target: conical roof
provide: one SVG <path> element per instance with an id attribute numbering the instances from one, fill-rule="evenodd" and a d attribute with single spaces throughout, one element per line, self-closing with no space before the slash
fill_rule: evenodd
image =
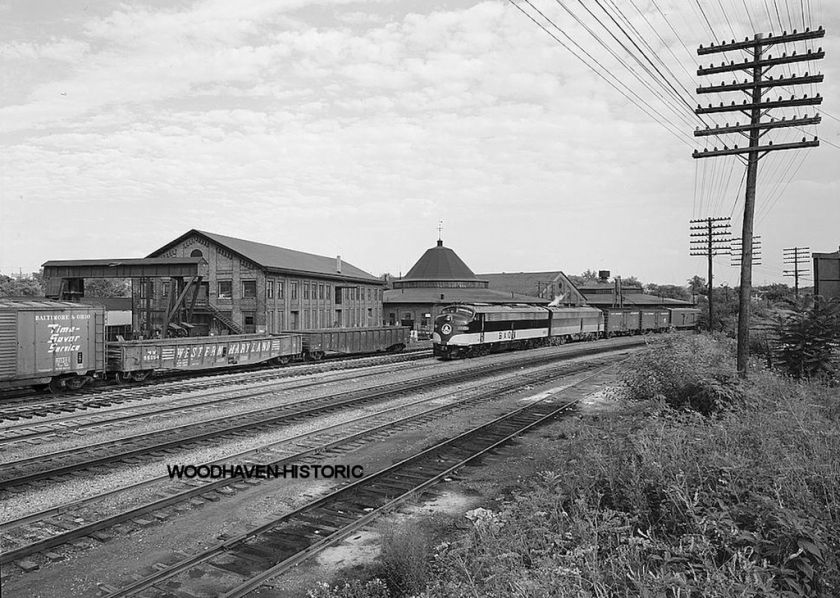
<path id="1" fill-rule="evenodd" d="M 437 245 L 427 250 L 401 281 L 432 280 L 463 281 L 478 281 L 477 277 L 472 271 L 458 256 L 452 249 L 443 246 L 442 240 L 438 240 Z"/>

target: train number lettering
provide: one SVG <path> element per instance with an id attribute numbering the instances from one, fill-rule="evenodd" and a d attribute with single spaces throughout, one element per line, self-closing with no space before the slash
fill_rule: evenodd
<path id="1" fill-rule="evenodd" d="M 500 331 L 498 334 L 498 339 L 501 340 L 513 340 L 515 337 L 515 331 L 513 330 L 508 330 L 506 331 Z"/>

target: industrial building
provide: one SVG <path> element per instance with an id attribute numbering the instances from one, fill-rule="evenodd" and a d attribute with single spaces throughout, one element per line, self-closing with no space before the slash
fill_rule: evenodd
<path id="1" fill-rule="evenodd" d="M 191 334 L 269 332 L 317 328 L 374 326 L 381 324 L 384 281 L 337 257 L 332 258 L 193 229 L 151 253 L 147 258 L 200 258 L 207 263 L 207 276 L 194 282 L 194 289 L 185 289 L 185 285 L 161 277 L 134 279 L 133 287 L 135 329 L 146 332 L 162 329 L 173 304 L 189 302 L 188 322 L 169 321 L 167 328 L 197 328 Z"/>

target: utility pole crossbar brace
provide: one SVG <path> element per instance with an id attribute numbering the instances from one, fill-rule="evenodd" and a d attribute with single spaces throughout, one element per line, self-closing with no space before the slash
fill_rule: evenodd
<path id="1" fill-rule="evenodd" d="M 731 51 L 743 51 L 749 56 L 742 62 L 731 62 L 697 68 L 698 76 L 729 72 L 745 71 L 752 77 L 741 82 L 735 81 L 697 88 L 698 94 L 740 91 L 749 97 L 741 104 L 734 103 L 703 107 L 699 105 L 695 111 L 698 115 L 733 112 L 744 112 L 749 118 L 749 123 L 694 130 L 695 137 L 733 133 L 748 137 L 749 143 L 745 148 L 734 145 L 693 152 L 693 158 L 703 158 L 736 155 L 747 163 L 746 187 L 741 246 L 737 362 L 738 373 L 743 377 L 747 377 L 749 361 L 749 328 L 753 254 L 753 229 L 758 168 L 758 161 L 772 151 L 800 149 L 819 146 L 819 138 L 804 139 L 799 142 L 774 144 L 771 140 L 760 145 L 760 139 L 771 130 L 795 126 L 816 125 L 821 121 L 818 114 L 801 118 L 766 118 L 771 110 L 800 106 L 817 106 L 824 99 L 818 94 L 814 97 L 764 99 L 764 95 L 771 89 L 784 85 L 797 85 L 823 82 L 823 76 L 808 74 L 774 78 L 767 73 L 775 66 L 821 59 L 826 55 L 821 47 L 815 51 L 784 53 L 775 57 L 767 52 L 775 44 L 790 44 L 825 37 L 825 29 L 819 29 L 773 35 L 756 34 L 753 39 L 747 38 L 743 41 L 702 46 L 697 50 L 700 56 Z"/>

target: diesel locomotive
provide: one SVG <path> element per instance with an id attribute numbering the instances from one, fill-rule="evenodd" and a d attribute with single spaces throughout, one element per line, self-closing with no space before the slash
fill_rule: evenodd
<path id="1" fill-rule="evenodd" d="M 699 310 L 692 308 L 634 308 L 630 309 L 581 307 L 548 307 L 520 304 L 497 305 L 473 303 L 448 305 L 435 320 L 433 338 L 434 355 L 446 359 L 482 355 L 492 352 L 563 344 L 567 342 L 664 331 L 672 328 L 681 329 L 696 328 Z"/>

